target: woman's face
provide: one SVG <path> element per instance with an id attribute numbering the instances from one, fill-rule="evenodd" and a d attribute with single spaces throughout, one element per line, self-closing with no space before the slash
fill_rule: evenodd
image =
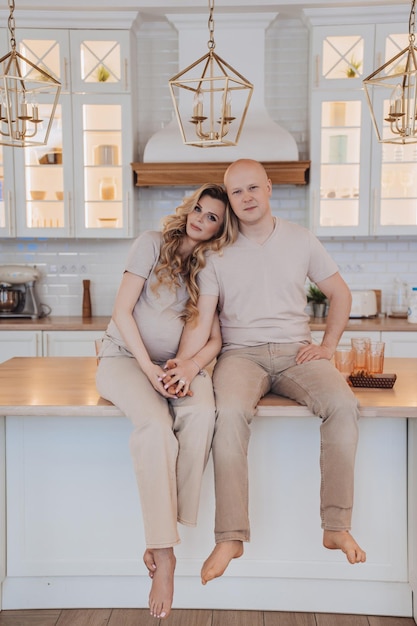
<path id="1" fill-rule="evenodd" d="M 216 236 L 223 224 L 226 210 L 225 204 L 220 200 L 212 198 L 208 195 L 204 195 L 199 199 L 194 208 L 187 216 L 186 231 L 188 238 L 197 244 L 203 241 L 207 241 Z"/>

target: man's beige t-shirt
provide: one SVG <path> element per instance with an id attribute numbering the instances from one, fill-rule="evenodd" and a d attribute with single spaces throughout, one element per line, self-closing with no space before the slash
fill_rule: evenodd
<path id="1" fill-rule="evenodd" d="M 213 295 L 219 298 L 219 313 L 223 342 L 223 350 L 273 343 L 307 342 L 311 340 L 306 303 L 305 282 L 307 277 L 314 282 L 319 282 L 338 272 L 338 267 L 319 241 L 309 230 L 281 219 L 277 219 L 273 233 L 263 244 L 254 243 L 240 233 L 236 242 L 219 253 L 210 253 L 206 266 L 199 274 L 200 295 Z"/>

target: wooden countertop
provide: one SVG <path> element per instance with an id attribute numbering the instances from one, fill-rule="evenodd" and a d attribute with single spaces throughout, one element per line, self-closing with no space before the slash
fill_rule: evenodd
<path id="1" fill-rule="evenodd" d="M 0 318 L 0 331 L 4 330 L 15 331 L 33 331 L 37 330 L 46 331 L 105 331 L 110 320 L 110 316 L 96 316 L 89 318 L 84 318 L 81 316 L 48 316 L 46 317 L 37 319 L 23 318 Z"/>
<path id="2" fill-rule="evenodd" d="M 40 319 L 18 318 L 0 318 L 0 331 L 5 330 L 81 331 L 83 330 L 104 331 L 109 323 L 110 316 L 97 316 L 85 319 L 80 316 L 49 316 Z M 357 332 L 384 331 L 417 331 L 417 325 L 408 323 L 406 319 L 402 319 L 383 317 L 378 318 L 360 319 L 350 319 L 345 330 Z M 311 318 L 310 323 L 311 330 L 325 330 L 326 318 Z"/>
<path id="3" fill-rule="evenodd" d="M 417 331 L 417 324 L 411 324 L 404 318 L 377 317 L 375 318 L 364 318 L 350 319 L 345 329 L 347 331 L 360 332 L 383 331 L 394 332 Z M 310 327 L 312 331 L 317 330 L 325 330 L 326 324 L 326 318 L 310 318 Z"/>
<path id="4" fill-rule="evenodd" d="M 123 415 L 118 409 L 98 395 L 95 384 L 96 362 L 95 357 L 17 357 L 0 364 L 0 415 L 35 416 L 81 416 L 102 417 Z M 368 417 L 386 417 L 417 418 L 417 359 L 403 358 L 386 358 L 384 371 L 397 374 L 397 381 L 392 389 L 354 389 L 361 406 L 361 415 Z M 268 394 L 259 404 L 258 414 L 264 416 L 311 416 L 307 409 L 288 399 Z"/>

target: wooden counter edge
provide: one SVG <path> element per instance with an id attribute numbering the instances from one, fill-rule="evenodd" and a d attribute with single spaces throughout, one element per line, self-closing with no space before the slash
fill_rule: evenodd
<path id="1" fill-rule="evenodd" d="M 17 415 L 22 416 L 120 417 L 124 414 L 110 403 L 99 396 L 95 386 L 96 359 L 92 357 L 16 357 L 0 365 L 0 382 L 7 383 L 0 386 L 0 415 L 5 416 Z M 417 359 L 404 359 L 387 359 L 387 364 L 405 376 L 400 385 L 399 393 L 395 395 L 395 390 L 357 389 L 359 400 L 364 405 L 359 408 L 362 417 L 384 417 L 417 418 L 417 397 L 413 378 L 417 378 Z M 307 417 L 313 415 L 308 409 L 287 398 L 268 393 L 258 404 L 257 416 L 296 417 Z M 394 394 L 389 396 L 389 403 L 380 392 Z M 37 398 L 37 405 L 33 402 L 32 398 Z M 65 385 L 66 381 L 71 381 L 70 385 Z M 396 402 L 391 402 L 393 396 Z M 61 404 L 58 398 L 62 398 Z"/>

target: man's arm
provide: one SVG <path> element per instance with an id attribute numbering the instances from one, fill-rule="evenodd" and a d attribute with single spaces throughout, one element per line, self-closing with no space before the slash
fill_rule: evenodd
<path id="1" fill-rule="evenodd" d="M 329 309 L 326 324 L 326 330 L 322 341 L 322 345 L 328 348 L 333 354 L 337 346 L 341 336 L 346 327 L 349 317 L 351 309 L 352 299 L 351 293 L 349 288 L 339 273 L 337 273 L 318 284 L 319 287 L 327 297 L 329 301 Z"/>
<path id="2" fill-rule="evenodd" d="M 296 359 L 297 363 L 301 363 L 324 358 L 330 360 L 332 357 L 348 321 L 351 308 L 352 296 L 349 288 L 338 272 L 317 284 L 320 290 L 325 294 L 329 301 L 329 308 L 326 323 L 326 328 L 321 345 L 310 344 L 301 348 Z"/>
<path id="3" fill-rule="evenodd" d="M 165 389 L 182 381 L 183 386 L 181 391 L 185 394 L 188 390 L 191 382 L 196 375 L 217 356 L 221 348 L 221 340 L 220 327 L 216 311 L 218 297 L 214 296 L 200 296 L 198 303 L 199 316 L 196 322 L 187 323 L 184 328 L 176 357 L 169 360 L 167 364 L 168 370 L 163 380 Z"/>
<path id="4" fill-rule="evenodd" d="M 187 323 L 184 328 L 178 350 L 177 357 L 183 359 L 188 359 L 194 356 L 206 345 L 210 335 L 216 310 L 218 300 L 217 296 L 212 296 L 204 295 L 199 297 L 198 304 L 198 318 L 196 323 Z"/>

